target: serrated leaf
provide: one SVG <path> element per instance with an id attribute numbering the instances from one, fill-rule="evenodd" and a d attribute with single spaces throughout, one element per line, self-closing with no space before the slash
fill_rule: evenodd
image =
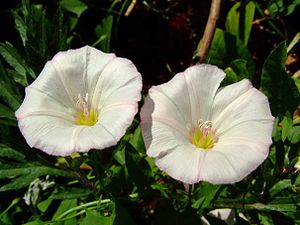
<path id="1" fill-rule="evenodd" d="M 14 110 L 13 112 L 11 109 L 4 105 L 0 103 L 0 118 L 5 118 L 9 119 L 13 121 L 16 121 L 16 118 L 14 114 Z"/>
<path id="2" fill-rule="evenodd" d="M 269 99 L 272 113 L 274 115 L 284 115 L 288 111 L 292 114 L 298 105 L 300 100 L 300 95 L 298 90 L 295 84 L 293 79 L 286 73 L 285 68 L 285 63 L 287 55 L 286 43 L 282 42 L 273 50 L 266 60 L 263 66 L 261 80 L 261 90 L 266 94 Z"/>
<path id="3" fill-rule="evenodd" d="M 22 41 L 24 48 L 27 40 L 27 27 L 23 20 L 18 14 L 17 12 L 13 12 L 14 22 L 15 20 L 15 26 L 18 31 Z"/>
<path id="4" fill-rule="evenodd" d="M 21 162 L 23 162 L 25 158 L 25 155 L 7 146 L 3 144 L 0 144 L 0 157 L 4 157 L 15 160 Z"/>
<path id="5" fill-rule="evenodd" d="M 255 4 L 251 1 L 246 4 L 246 1 L 241 1 L 243 2 L 239 2 L 235 3 L 229 11 L 227 15 L 225 26 L 227 31 L 242 40 L 245 45 L 246 46 L 247 46 L 250 35 L 250 34 L 252 27 L 252 22 L 254 17 L 255 9 Z"/>
<path id="6" fill-rule="evenodd" d="M 16 86 L 12 84 L 11 80 L 9 80 L 7 76 L 6 71 L 3 67 L 3 66 L 0 60 L 0 99 L 1 97 L 6 104 L 13 110 L 17 110 L 20 105 L 21 101 L 21 97 L 19 94 L 19 92 Z"/>
<path id="7" fill-rule="evenodd" d="M 54 168 L 42 166 L 36 166 L 28 164 L 24 164 L 23 167 L 18 168 L 6 169 L 0 169 L 0 179 L 9 178 L 12 180 L 11 182 L 5 185 L 4 185 L 0 188 L 0 192 L 11 190 L 15 190 L 26 187 L 27 186 L 35 179 L 42 176 L 49 175 L 67 177 L 72 177 L 72 175 L 70 172 Z"/>
<path id="8" fill-rule="evenodd" d="M 229 67 L 231 62 L 237 59 L 242 59 L 247 62 L 246 66 L 250 77 L 252 77 L 255 71 L 255 65 L 250 52 L 240 39 L 233 35 L 218 28 L 217 28 L 214 35 L 213 39 L 207 58 L 207 63 L 213 64 L 223 68 Z M 200 41 L 198 48 L 200 47 L 202 42 Z"/>
<path id="9" fill-rule="evenodd" d="M 27 74 L 34 78 L 36 77 L 34 71 L 29 67 L 25 61 L 13 46 L 8 42 L 4 43 L 0 43 L 0 53 L 5 60 L 11 67 L 15 69 L 16 72 L 22 76 L 24 81 L 22 82 L 27 82 L 26 74 L 27 76 Z"/>

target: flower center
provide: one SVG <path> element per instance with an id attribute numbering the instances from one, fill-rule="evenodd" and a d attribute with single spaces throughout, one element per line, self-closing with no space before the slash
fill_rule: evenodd
<path id="1" fill-rule="evenodd" d="M 201 148 L 206 150 L 210 150 L 214 145 L 216 143 L 217 139 L 216 135 L 212 128 L 212 122 L 210 121 L 205 121 L 205 122 L 201 119 L 199 120 L 198 121 L 198 127 L 194 129 L 191 140 L 191 143 L 195 145 L 196 147 Z"/>
<path id="2" fill-rule="evenodd" d="M 96 110 L 94 109 L 90 109 L 88 102 L 88 94 L 87 92 L 85 96 L 83 99 L 79 93 L 77 99 L 76 104 L 76 108 L 75 123 L 78 125 L 92 126 L 95 125 L 98 120 L 98 114 Z"/>

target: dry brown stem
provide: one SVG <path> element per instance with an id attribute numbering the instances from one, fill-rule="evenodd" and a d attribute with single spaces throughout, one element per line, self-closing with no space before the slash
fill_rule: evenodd
<path id="1" fill-rule="evenodd" d="M 206 25 L 202 41 L 202 43 L 198 51 L 198 53 L 200 64 L 202 61 L 203 63 L 206 58 L 210 47 L 212 42 L 216 27 L 217 19 L 218 21 L 221 5 L 221 1 L 223 0 L 212 0 L 209 16 Z"/>

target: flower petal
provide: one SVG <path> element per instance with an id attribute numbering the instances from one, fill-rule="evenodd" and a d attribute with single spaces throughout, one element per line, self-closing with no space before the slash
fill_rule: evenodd
<path id="1" fill-rule="evenodd" d="M 180 145 L 166 152 L 163 155 L 156 157 L 155 162 L 158 167 L 162 170 L 166 172 L 173 178 L 188 184 L 193 184 L 199 182 L 201 179 L 200 174 L 201 176 L 201 166 L 205 157 L 207 152 L 205 150 L 199 149 L 194 146 L 190 144 L 186 144 L 184 145 Z"/>
<path id="2" fill-rule="evenodd" d="M 132 122 L 135 115 L 137 111 L 137 105 L 135 104 L 130 105 L 124 104 L 122 105 L 116 105 L 112 107 L 104 109 L 105 111 L 100 112 L 100 116 L 99 120 L 95 125 L 91 127 L 87 127 L 80 132 L 77 136 L 76 146 L 75 147 L 76 151 L 85 152 L 92 148 L 99 149 L 103 149 L 117 144 L 117 143 L 124 134 Z"/>
<path id="3" fill-rule="evenodd" d="M 141 97 L 142 81 L 141 76 L 134 65 L 130 60 L 123 58 L 116 57 L 107 64 L 99 77 L 95 86 L 94 94 L 91 101 L 92 106 L 99 106 L 100 108 L 104 108 L 116 104 L 130 104 L 134 103 L 137 104 Z"/>
<path id="4" fill-rule="evenodd" d="M 258 144 L 253 141 L 244 140 L 240 140 L 228 141 L 222 143 L 218 143 L 214 148 L 207 152 L 205 159 L 201 167 L 201 180 L 209 182 L 213 184 L 228 184 L 237 182 L 241 180 L 248 175 L 260 165 L 266 158 L 268 154 L 269 145 L 264 145 Z"/>
<path id="5" fill-rule="evenodd" d="M 247 80 L 244 80 L 237 83 L 228 86 L 218 92 L 213 103 L 211 120 L 213 121 L 213 125 L 217 132 L 219 136 L 223 135 L 231 129 L 238 125 L 242 123 L 251 122 L 249 123 L 258 122 L 264 125 L 258 130 L 253 129 L 249 129 L 244 133 L 251 135 L 251 131 L 257 134 L 257 139 L 267 140 L 271 145 L 270 139 L 271 133 L 269 132 L 273 127 L 273 122 L 274 118 L 271 114 L 267 97 L 259 91 L 252 87 L 251 83 Z M 242 133 L 238 132 L 237 135 L 243 135 Z M 251 123 L 247 125 L 251 127 Z"/>
<path id="6" fill-rule="evenodd" d="M 18 120 L 18 124 L 20 129 L 22 133 L 26 138 L 26 140 L 29 146 L 41 149 L 45 152 L 50 155 L 57 155 L 64 156 L 72 154 L 74 152 L 72 144 L 72 137 L 76 127 L 70 122 L 62 118 L 40 115 L 34 115 L 32 116 L 28 116 L 22 119 Z"/>
<path id="7" fill-rule="evenodd" d="M 208 120 L 211 108 L 211 106 L 217 90 L 221 82 L 225 78 L 225 73 L 217 67 L 212 65 L 205 64 L 201 64 L 190 67 L 184 71 L 184 75 L 186 79 L 190 100 L 193 124 L 196 125 L 199 119 L 206 121 Z"/>

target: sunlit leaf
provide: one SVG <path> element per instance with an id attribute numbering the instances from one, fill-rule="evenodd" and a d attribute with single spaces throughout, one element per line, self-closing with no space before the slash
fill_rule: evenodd
<path id="1" fill-rule="evenodd" d="M 81 15 L 88 7 L 85 3 L 79 0 L 61 0 L 60 2 L 60 6 L 65 9 L 75 14 L 77 14 L 76 15 L 78 19 Z"/>
<path id="2" fill-rule="evenodd" d="M 227 14 L 226 23 L 225 25 L 228 32 L 236 36 L 241 40 L 243 41 L 246 46 L 247 46 L 252 26 L 252 22 L 254 17 L 255 9 L 255 4 L 251 1 L 249 1 L 246 5 L 246 1 L 242 1 L 234 4 Z"/>
<path id="3" fill-rule="evenodd" d="M 252 77 L 254 73 L 255 69 L 255 65 L 250 52 L 241 40 L 235 36 L 218 28 L 217 27 L 207 58 L 207 63 L 217 65 L 223 68 L 230 66 L 231 62 L 237 59 L 242 59 L 247 62 L 246 66 L 250 77 Z M 200 47 L 202 42 L 200 41 L 198 48 Z"/>

